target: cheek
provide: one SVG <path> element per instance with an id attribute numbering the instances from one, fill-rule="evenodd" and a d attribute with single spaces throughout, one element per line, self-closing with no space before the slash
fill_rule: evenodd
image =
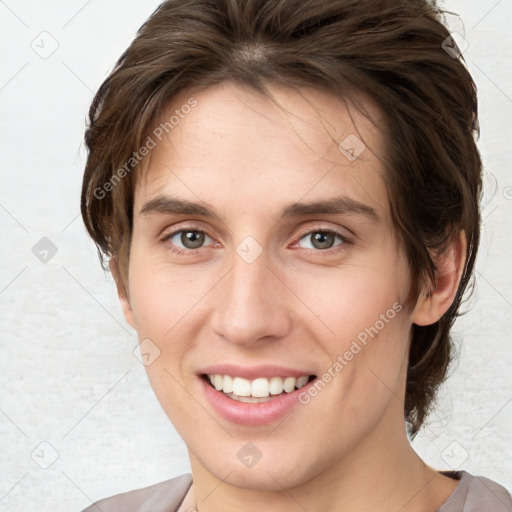
<path id="1" fill-rule="evenodd" d="M 388 332 L 390 326 L 406 316 L 403 304 L 408 290 L 406 276 L 397 270 L 396 266 L 390 264 L 388 269 L 381 265 L 357 264 L 337 268 L 328 273 L 320 274 L 314 277 L 303 275 L 295 276 L 297 294 L 325 326 L 329 328 L 331 338 L 344 340 L 357 338 L 360 333 L 364 339 L 364 332 L 377 324 L 377 331 Z"/>
<path id="2" fill-rule="evenodd" d="M 143 258 L 136 253 L 132 255 L 130 267 L 130 301 L 139 337 L 146 336 L 164 341 L 171 337 L 179 322 L 191 314 L 204 297 L 208 289 L 208 282 L 204 279 L 199 278 L 187 269 L 181 268 L 170 268 L 168 264 Z"/>
<path id="3" fill-rule="evenodd" d="M 304 280 L 301 285 L 304 301 L 314 305 L 313 311 L 328 329 L 322 329 L 321 342 L 331 361 L 330 372 L 343 377 L 337 379 L 342 401 L 350 397 L 350 408 L 362 414 L 365 404 L 385 402 L 392 390 L 398 390 L 401 384 L 400 377 L 408 345 L 410 325 L 410 319 L 404 304 L 408 284 L 407 275 L 400 266 L 401 262 L 389 258 L 388 269 L 382 265 L 354 265 L 336 269 L 330 278 L 324 280 L 313 290 Z M 316 337 L 321 332 L 316 330 Z"/>

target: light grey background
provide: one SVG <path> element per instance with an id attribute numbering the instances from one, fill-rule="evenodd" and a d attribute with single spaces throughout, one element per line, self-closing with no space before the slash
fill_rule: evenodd
<path id="1" fill-rule="evenodd" d="M 154 397 L 142 366 L 133 354 L 137 337 L 123 320 L 111 278 L 103 274 L 79 216 L 79 196 L 85 153 L 82 141 L 86 115 L 91 99 L 113 64 L 159 1 L 93 0 L 49 1 L 0 0 L 0 109 L 1 171 L 0 214 L 2 263 L 0 267 L 1 354 L 0 365 L 0 511 L 80 511 L 98 498 L 164 480 L 189 470 L 186 449 Z M 450 29 L 461 34 L 469 45 L 464 54 L 479 89 L 482 135 L 479 143 L 485 166 L 484 228 L 471 311 L 455 325 L 460 341 L 460 361 L 442 393 L 439 407 L 413 445 L 429 464 L 441 469 L 463 468 L 474 474 L 483 474 L 512 488 L 512 347 L 509 322 L 512 309 L 512 275 L 510 271 L 512 195 L 511 149 L 512 81 L 510 58 L 512 51 L 512 0 L 447 0 L 443 5 L 461 15 L 449 17 Z"/>

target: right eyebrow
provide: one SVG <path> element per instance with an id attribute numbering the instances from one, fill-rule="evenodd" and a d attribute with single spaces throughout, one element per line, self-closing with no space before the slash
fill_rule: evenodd
<path id="1" fill-rule="evenodd" d="M 141 215 L 147 215 L 155 213 L 166 214 L 196 215 L 219 220 L 222 221 L 218 214 L 212 209 L 206 205 L 183 199 L 181 199 L 165 196 L 158 196 L 144 203 L 139 213 Z"/>

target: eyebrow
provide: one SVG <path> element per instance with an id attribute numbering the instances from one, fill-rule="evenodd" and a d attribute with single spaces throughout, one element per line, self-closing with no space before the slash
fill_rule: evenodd
<path id="1" fill-rule="evenodd" d="M 336 214 L 340 215 L 347 214 L 361 214 L 376 222 L 380 220 L 376 210 L 372 207 L 356 200 L 348 196 L 342 195 L 326 200 L 321 200 L 302 203 L 295 202 L 288 205 L 282 210 L 281 218 L 287 217 L 304 216 L 312 214 Z"/>
<path id="2" fill-rule="evenodd" d="M 317 214 L 334 214 L 338 215 L 357 214 L 362 215 L 375 222 L 379 222 L 380 218 L 375 209 L 348 196 L 342 195 L 325 200 L 321 200 L 305 202 L 294 202 L 287 205 L 281 211 L 280 219 L 292 217 L 297 217 Z M 140 215 L 159 214 L 170 214 L 195 215 L 218 220 L 223 222 L 219 215 L 208 205 L 174 197 L 166 196 L 158 196 L 144 203 L 140 211 Z"/>

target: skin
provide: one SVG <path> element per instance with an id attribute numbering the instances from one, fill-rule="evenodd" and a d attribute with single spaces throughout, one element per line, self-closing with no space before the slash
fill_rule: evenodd
<path id="1" fill-rule="evenodd" d="M 282 364 L 322 375 L 365 328 L 371 326 L 396 303 L 404 304 L 411 283 L 408 266 L 394 233 L 382 164 L 372 151 L 384 150 L 383 134 L 365 118 L 324 92 L 302 89 L 298 92 L 273 85 L 269 90 L 285 111 L 255 92 L 227 82 L 218 86 L 195 92 L 182 92 L 162 116 L 162 120 L 193 95 L 198 105 L 174 127 L 171 134 L 154 148 L 145 173 L 138 178 L 134 203 L 134 219 L 127 287 L 122 286 L 115 260 L 110 260 L 125 317 L 141 341 L 149 338 L 161 353 L 147 368 L 150 382 L 163 408 L 188 447 L 194 483 L 181 510 L 196 506 L 201 511 L 259 511 L 264 507 L 285 512 L 302 510 L 355 512 L 360 510 L 433 512 L 447 499 L 458 483 L 427 466 L 413 451 L 405 433 L 403 411 L 408 351 L 412 323 L 426 325 L 437 321 L 451 304 L 461 275 L 465 241 L 458 236 L 438 263 L 438 278 L 433 294 L 423 292 L 415 305 L 403 309 L 306 405 L 297 405 L 283 421 L 256 427 L 238 426 L 218 416 L 201 394 L 197 371 L 207 364 L 225 362 L 244 364 Z M 330 199 L 339 193 L 374 209 L 378 219 L 351 210 L 342 214 L 323 213 L 281 218 L 280 211 L 287 203 Z M 140 211 L 149 201 L 162 194 L 206 204 L 218 214 L 219 219 L 198 215 Z M 340 141 L 357 132 L 367 144 L 366 150 L 352 162 L 337 149 Z M 248 236 L 254 237 L 263 252 L 250 264 L 235 249 Z M 205 231 L 204 245 L 192 253 L 183 243 L 178 229 Z M 236 455 L 249 440 L 263 455 L 254 467 L 246 468 Z M 335 229 L 343 238 L 333 237 L 330 250 L 315 246 L 312 237 L 320 229 Z M 367 106 L 379 119 L 379 111 L 368 102 Z"/>

